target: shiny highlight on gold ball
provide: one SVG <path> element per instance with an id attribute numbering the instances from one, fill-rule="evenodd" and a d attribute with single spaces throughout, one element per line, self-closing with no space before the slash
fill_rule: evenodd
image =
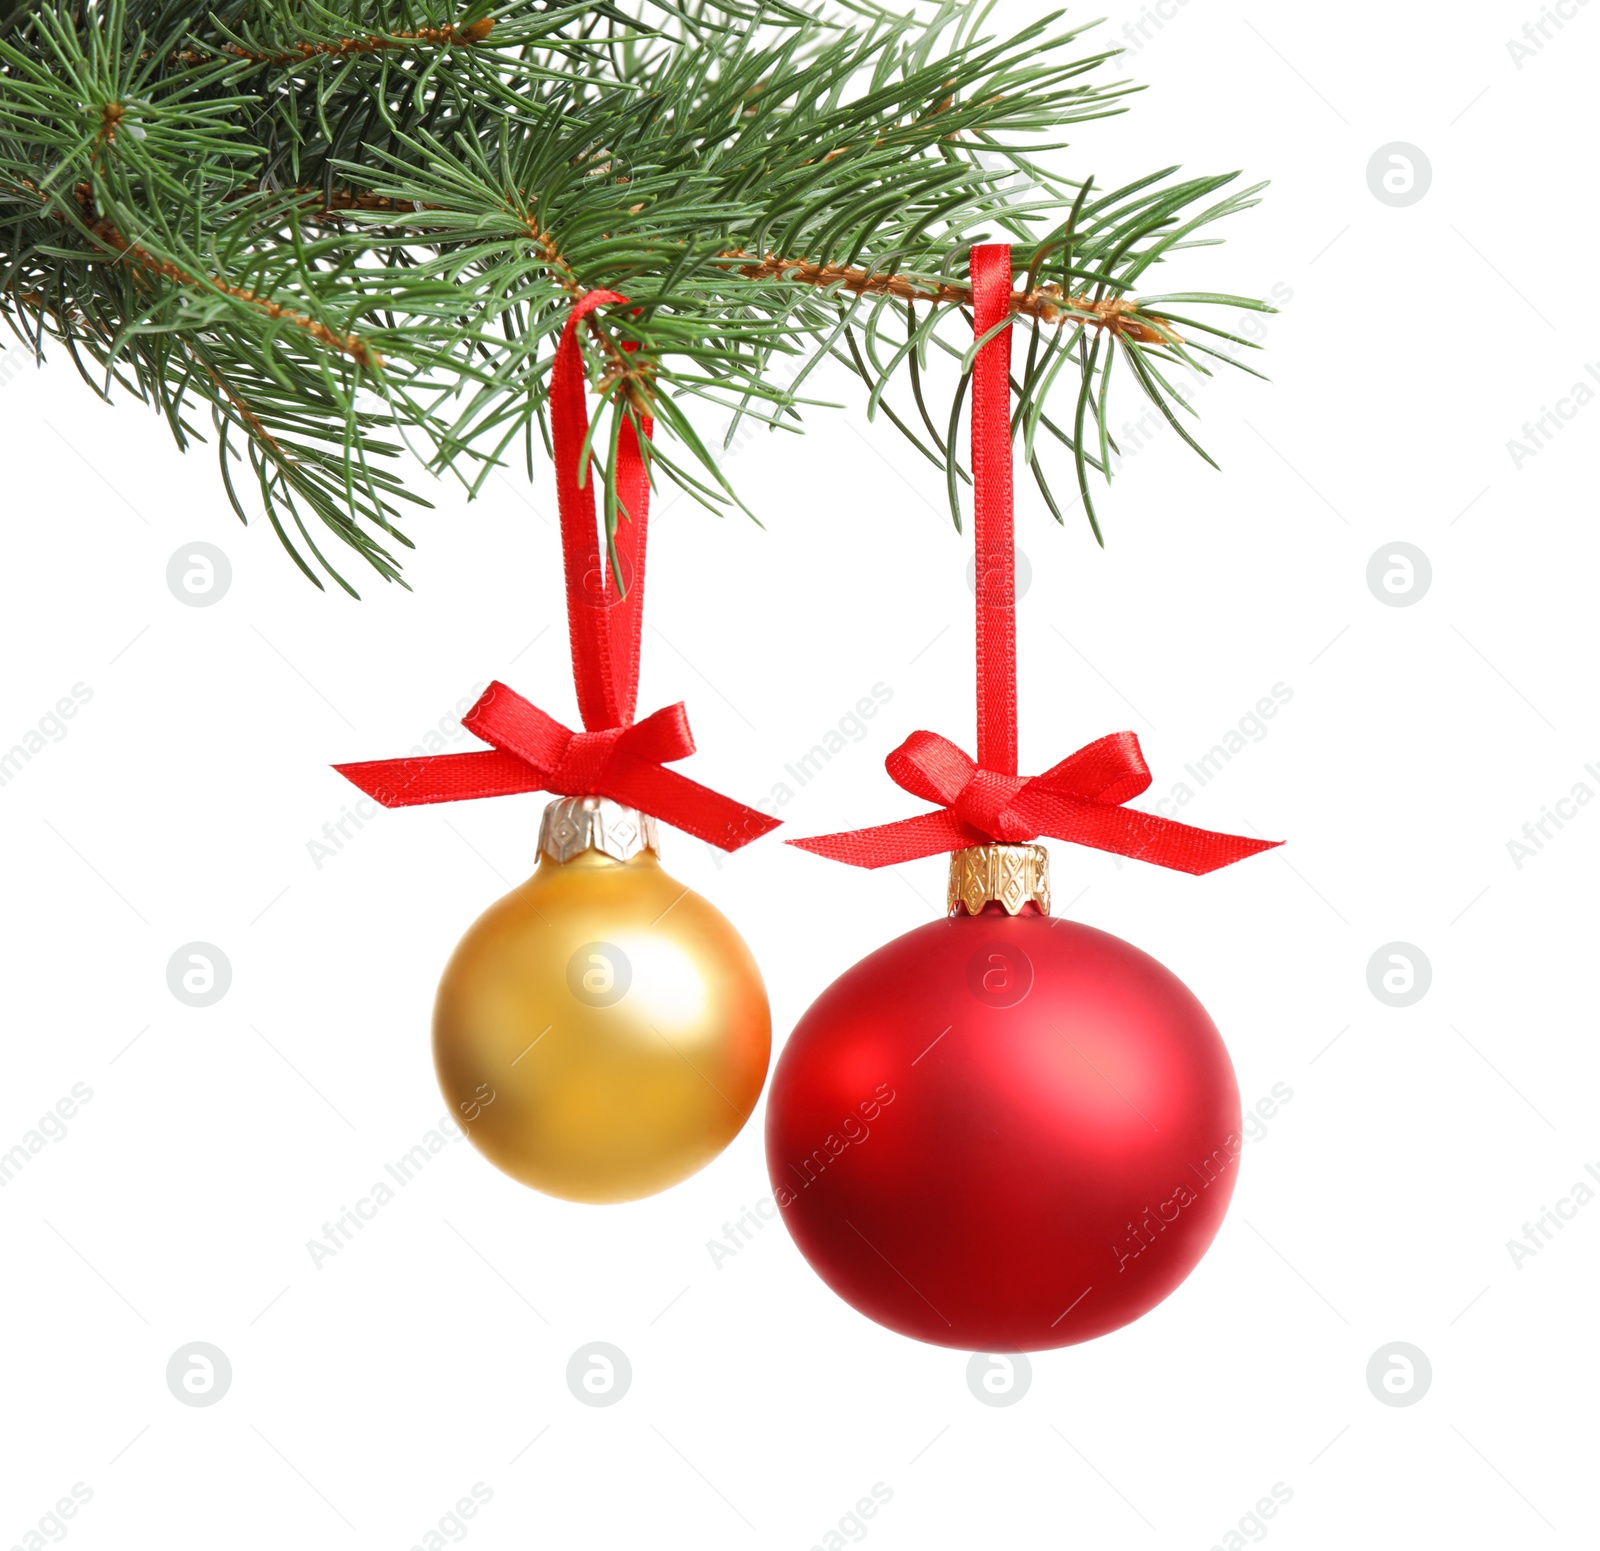
<path id="1" fill-rule="evenodd" d="M 591 848 L 561 862 L 544 853 L 533 876 L 486 911 L 461 940 L 443 974 L 434 1014 L 434 1055 L 441 1088 L 472 1143 L 501 1170 L 536 1190 L 572 1201 L 607 1204 L 650 1196 L 694 1174 L 724 1149 L 745 1124 L 761 1092 L 770 1058 L 770 1011 L 762 979 L 749 949 L 729 922 L 705 900 L 670 877 L 649 849 L 621 861 Z"/>

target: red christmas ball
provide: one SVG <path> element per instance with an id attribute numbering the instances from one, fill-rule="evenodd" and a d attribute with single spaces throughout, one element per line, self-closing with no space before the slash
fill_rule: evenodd
<path id="1" fill-rule="evenodd" d="M 895 1331 L 933 1344 L 986 1352 L 1039 1350 L 1077 1343 L 1119 1328 L 1153 1308 L 1183 1281 L 1212 1242 L 1233 1192 L 1241 1141 L 1237 1081 L 1219 1033 L 1195 996 L 1157 961 L 1113 935 L 1025 909 L 1014 918 L 993 904 L 976 916 L 958 915 L 922 926 L 887 944 L 843 974 L 809 1008 L 783 1050 L 771 1085 L 766 1130 L 768 1167 L 781 1215 L 804 1257 L 831 1288 L 857 1310 Z"/>

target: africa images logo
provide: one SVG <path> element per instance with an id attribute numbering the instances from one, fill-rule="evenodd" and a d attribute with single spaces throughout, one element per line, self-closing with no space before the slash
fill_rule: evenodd
<path id="1" fill-rule="evenodd" d="M 859 1102 L 854 1111 L 846 1114 L 836 1130 L 830 1132 L 819 1146 L 797 1163 L 791 1162 L 790 1167 L 803 1189 L 816 1181 L 827 1167 L 845 1153 L 851 1145 L 864 1143 L 870 1135 L 869 1122 L 876 1122 L 885 1107 L 894 1101 L 897 1093 L 885 1082 L 879 1082 L 871 1096 Z M 778 1205 L 784 1207 L 797 1198 L 798 1192 L 780 1186 L 775 1193 Z"/>

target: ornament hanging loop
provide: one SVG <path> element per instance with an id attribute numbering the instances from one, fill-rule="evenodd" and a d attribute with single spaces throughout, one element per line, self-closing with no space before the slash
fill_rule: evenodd
<path id="1" fill-rule="evenodd" d="M 776 827 L 779 821 L 664 768 L 695 752 L 686 714 L 680 703 L 635 721 L 650 489 L 647 463 L 631 420 L 620 426 L 612 475 L 623 516 L 609 552 L 597 525 L 592 470 L 584 466 L 589 437 L 585 371 L 576 328 L 598 306 L 628 301 L 615 291 L 587 291 L 569 310 L 553 366 L 549 399 L 574 681 L 584 730 L 576 733 L 496 680 L 461 721 L 490 747 L 480 751 L 343 764 L 333 767 L 384 806 L 397 807 L 544 790 L 577 800 L 636 810 L 641 826 L 657 817 L 727 851 L 735 850 Z M 567 827 L 582 825 L 594 833 L 594 809 L 569 810 Z M 640 424 L 646 442 L 653 427 L 647 417 Z"/>
<path id="2" fill-rule="evenodd" d="M 630 725 L 634 720 L 639 669 L 649 501 L 649 472 L 632 422 L 625 419 L 619 431 L 612 474 L 623 519 L 609 544 L 598 528 L 594 495 L 594 463 L 584 455 L 590 449 L 586 375 L 576 329 L 589 314 L 607 303 L 627 304 L 628 298 L 610 290 L 585 292 L 568 313 L 553 365 L 549 399 L 574 681 L 584 727 L 592 732 Z M 653 423 L 643 419 L 644 436 L 650 438 Z"/>
<path id="3" fill-rule="evenodd" d="M 917 730 L 886 758 L 886 769 L 899 786 L 939 808 L 903 821 L 788 842 L 819 855 L 869 869 L 953 851 L 949 907 L 965 906 L 967 888 L 1014 914 L 1026 904 L 1048 911 L 1048 883 L 1043 883 L 1043 904 L 1010 876 L 998 877 L 992 897 L 979 882 L 989 861 L 960 861 L 967 851 L 975 857 L 1041 851 L 1023 843 L 1045 835 L 1197 875 L 1223 867 L 1278 844 L 1199 829 L 1124 806 L 1150 786 L 1150 773 L 1133 732 L 1113 733 L 1086 746 L 1037 777 L 1019 779 L 1014 511 L 1009 323 L 1016 306 L 1009 244 L 980 244 L 970 252 L 977 348 L 972 367 L 972 464 L 975 536 L 977 759 L 936 733 Z"/>
<path id="4" fill-rule="evenodd" d="M 1014 778 L 1018 772 L 1015 595 L 1014 501 L 1010 409 L 1011 316 L 1014 307 L 1010 245 L 986 244 L 973 247 L 971 261 L 976 338 L 999 330 L 978 352 L 972 368 L 972 462 L 973 466 L 976 618 L 977 763 L 985 770 Z"/>

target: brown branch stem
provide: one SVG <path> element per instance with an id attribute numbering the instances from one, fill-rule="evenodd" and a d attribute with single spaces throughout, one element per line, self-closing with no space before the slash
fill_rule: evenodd
<path id="1" fill-rule="evenodd" d="M 898 274 L 770 256 L 754 261 L 745 249 L 727 249 L 716 255 L 718 260 L 739 260 L 737 274 L 754 281 L 780 280 L 824 288 L 835 287 L 858 294 L 888 295 L 904 301 L 971 307 L 971 284 L 945 281 L 931 288 Z M 1013 294 L 1013 314 L 1037 319 L 1047 325 L 1081 324 L 1146 344 L 1158 345 L 1182 340 L 1170 323 L 1154 314 L 1139 313 L 1137 300 L 1120 297 L 1094 298 L 1084 293 L 1068 296 L 1052 281 Z M 335 221 L 345 212 L 367 212 L 408 216 L 434 207 L 339 187 L 327 194 L 307 186 L 293 190 L 307 200 L 307 218 Z M 545 257 L 548 270 L 575 301 L 585 292 L 553 239 L 529 213 L 518 213 L 532 241 Z M 591 335 L 607 353 L 616 376 L 639 376 L 640 368 L 628 363 L 593 318 L 588 322 Z"/>
<path id="2" fill-rule="evenodd" d="M 654 372 L 649 362 L 633 360 L 606 332 L 592 312 L 583 319 L 588 331 L 606 359 L 607 365 L 599 385 L 602 392 L 613 383 L 622 383 L 622 389 L 636 413 L 644 417 L 652 414 L 648 383 Z M 586 290 L 561 252 L 552 234 L 544 230 L 530 214 L 524 214 L 523 219 L 530 238 L 543 255 L 547 270 L 574 303 L 586 294 Z"/>
<path id="3" fill-rule="evenodd" d="M 286 65 L 327 57 L 341 58 L 407 48 L 418 43 L 434 46 L 457 44 L 473 45 L 482 42 L 494 27 L 493 18 L 483 18 L 464 27 L 451 23 L 441 27 L 426 27 L 389 34 L 345 38 L 323 43 L 302 42 L 280 52 L 256 52 L 234 44 L 227 44 L 210 53 L 197 50 L 184 50 L 174 56 L 174 62 L 185 65 L 196 65 L 218 57 L 230 57 L 264 65 Z"/>
<path id="4" fill-rule="evenodd" d="M 293 466 L 295 461 L 265 427 L 248 404 L 212 364 L 186 343 L 184 349 L 190 360 L 204 371 L 214 386 L 235 410 L 248 433 L 267 447 L 274 457 L 284 464 Z"/>
<path id="5" fill-rule="evenodd" d="M 284 321 L 321 344 L 355 360 L 362 367 L 376 372 L 383 365 L 381 355 L 356 334 L 341 334 L 315 319 L 296 312 L 275 301 L 217 277 L 197 277 L 124 237 L 114 224 L 96 212 L 91 189 L 82 183 L 73 192 L 88 233 L 107 250 L 127 259 L 143 271 L 195 290 L 218 292 L 242 301 L 269 319 Z"/>
<path id="6" fill-rule="evenodd" d="M 770 255 L 755 261 L 745 250 L 731 249 L 718 255 L 720 259 L 741 260 L 737 273 L 753 281 L 781 280 L 824 288 L 838 288 L 860 295 L 886 295 L 910 302 L 926 302 L 935 305 L 971 305 L 973 296 L 971 284 L 946 281 L 929 288 L 900 275 L 841 265 L 828 265 Z M 1085 294 L 1067 296 L 1052 282 L 1012 296 L 1012 310 L 1015 315 L 1035 318 L 1046 324 L 1076 323 L 1109 331 L 1116 337 L 1130 337 L 1139 343 L 1162 344 L 1178 338 L 1168 323 L 1152 314 L 1139 314 L 1137 300 L 1119 297 L 1093 298 Z"/>

